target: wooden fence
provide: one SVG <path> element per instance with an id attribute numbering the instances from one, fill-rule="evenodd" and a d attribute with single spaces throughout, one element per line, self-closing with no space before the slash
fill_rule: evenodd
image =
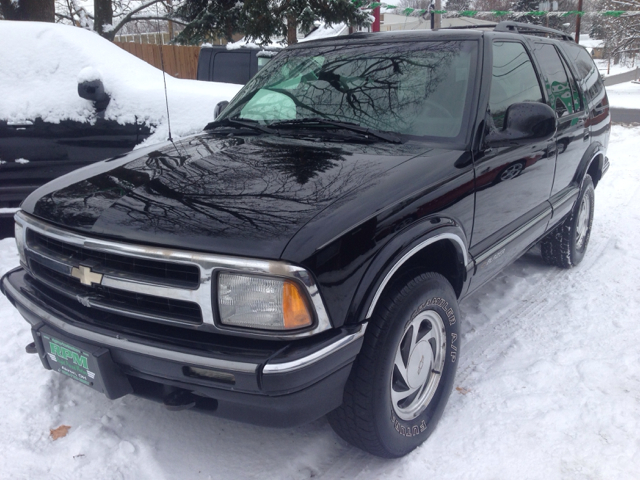
<path id="1" fill-rule="evenodd" d="M 163 45 L 151 44 L 145 44 L 125 42 L 113 42 L 118 46 L 161 70 L 162 67 L 161 62 L 161 48 L 164 62 L 164 68 L 166 73 L 178 78 L 189 79 L 196 79 L 197 71 L 197 66 L 200 47 L 190 46 Z"/>

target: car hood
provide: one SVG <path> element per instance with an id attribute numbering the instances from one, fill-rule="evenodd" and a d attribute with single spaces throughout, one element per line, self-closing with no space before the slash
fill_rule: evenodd
<path id="1" fill-rule="evenodd" d="M 166 143 L 131 152 L 123 157 L 100 162 L 59 178 L 35 191 L 21 206 L 24 211 L 46 221 L 80 232 L 100 237 L 207 252 L 266 258 L 279 258 L 290 239 L 309 221 L 340 199 L 357 201 L 358 193 L 380 183 L 386 172 L 431 149 L 423 143 L 391 144 L 350 144 L 268 136 L 226 137 L 204 133 L 173 143 Z"/>

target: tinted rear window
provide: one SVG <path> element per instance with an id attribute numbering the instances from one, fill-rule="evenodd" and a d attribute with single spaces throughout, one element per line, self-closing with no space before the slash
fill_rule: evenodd
<path id="1" fill-rule="evenodd" d="M 211 64 L 212 72 L 211 79 L 215 82 L 219 82 L 241 84 L 245 84 L 251 77 L 250 67 L 251 63 L 251 56 L 250 52 L 240 51 L 232 51 L 228 52 L 219 52 L 215 53 Z"/>

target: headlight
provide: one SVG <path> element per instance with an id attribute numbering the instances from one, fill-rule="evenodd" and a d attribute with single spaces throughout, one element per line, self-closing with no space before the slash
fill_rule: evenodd
<path id="1" fill-rule="evenodd" d="M 286 279 L 239 274 L 221 273 L 218 277 L 218 308 L 222 324 L 232 326 L 274 330 L 289 330 L 298 329 L 310 326 L 313 322 L 307 299 L 296 282 Z"/>

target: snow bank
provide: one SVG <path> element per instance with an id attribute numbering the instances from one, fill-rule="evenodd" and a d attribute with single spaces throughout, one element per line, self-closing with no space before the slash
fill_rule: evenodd
<path id="1" fill-rule="evenodd" d="M 29 478 L 128 479 L 350 479 L 526 480 L 637 479 L 640 462 L 640 321 L 640 253 L 640 218 L 637 207 L 640 200 L 640 128 L 613 127 L 609 153 L 611 168 L 596 189 L 596 209 L 590 245 L 584 260 L 578 267 L 564 271 L 543 264 L 538 253 L 532 251 L 462 303 L 462 351 L 453 393 L 437 430 L 427 442 L 403 459 L 385 460 L 372 457 L 339 440 L 324 418 L 301 427 L 282 430 L 256 427 L 191 412 L 168 412 L 157 404 L 130 396 L 114 401 L 59 374 L 43 370 L 37 357 L 24 354 L 24 346 L 32 340 L 28 325 L 4 297 L 0 296 L 0 367 L 3 391 L 0 401 L 0 470 L 2 479 Z M 19 264 L 12 238 L 0 241 L 0 274 Z M 67 436 L 53 442 L 48 431 L 63 424 L 71 427 Z"/>
<path id="2" fill-rule="evenodd" d="M 39 117 L 48 122 L 56 123 L 66 119 L 91 122 L 95 114 L 92 102 L 79 97 L 77 91 L 78 80 L 101 79 L 107 93 L 112 97 L 104 116 L 123 124 L 138 121 L 159 127 L 149 142 L 163 140 L 167 135 L 164 87 L 162 72 L 92 32 L 80 28 L 58 24 L 1 21 L 0 29 L 0 120 L 15 121 L 32 120 Z M 166 75 L 172 134 L 179 136 L 197 132 L 213 119 L 213 109 L 219 101 L 230 100 L 241 87 L 237 85 L 179 79 Z"/>

